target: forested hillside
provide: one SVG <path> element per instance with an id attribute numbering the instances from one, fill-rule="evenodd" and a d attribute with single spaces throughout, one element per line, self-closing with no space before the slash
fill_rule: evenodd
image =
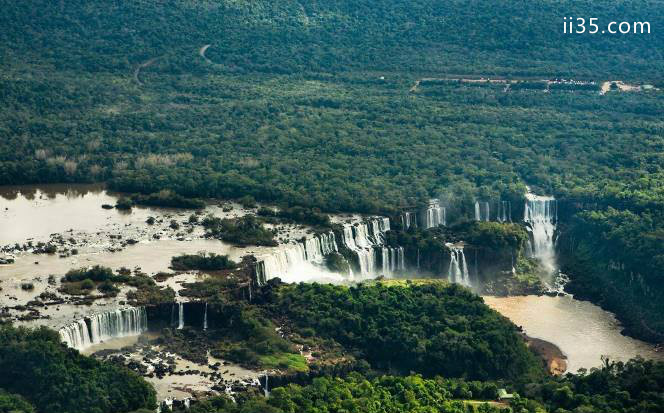
<path id="1" fill-rule="evenodd" d="M 664 102 L 661 89 L 599 94 L 597 88 L 561 89 L 512 88 L 486 83 L 416 82 L 429 77 L 497 76 L 521 80 L 563 77 L 601 81 L 617 79 L 663 87 L 664 2 L 578 1 L 396 1 L 164 1 L 2 0 L 0 45 L 0 184 L 106 181 L 115 189 L 150 194 L 166 188 L 188 197 L 238 197 L 250 195 L 260 200 L 315 207 L 330 211 L 393 212 L 402 206 L 416 206 L 431 196 L 444 195 L 461 199 L 514 198 L 525 191 L 525 182 L 568 202 L 560 245 L 577 294 L 588 296 L 619 312 L 633 333 L 657 341 L 664 337 L 662 264 L 664 257 Z M 562 16 L 650 22 L 650 35 L 563 35 Z"/>
<path id="2" fill-rule="evenodd" d="M 2 44 L 12 63 L 22 65 L 26 56 L 34 63 L 43 62 L 61 69 L 99 72 L 133 70 L 134 65 L 156 57 L 186 59 L 191 50 L 212 42 L 209 59 L 239 72 L 255 71 L 272 73 L 317 72 L 343 72 L 351 70 L 383 70 L 395 72 L 430 72 L 626 78 L 662 78 L 654 63 L 662 64 L 662 1 L 638 2 L 604 1 L 503 1 L 498 4 L 490 1 L 373 0 L 277 1 L 186 0 L 115 2 L 80 0 L 35 0 L 20 2 L 2 0 Z M 576 36 L 563 34 L 563 16 L 588 18 L 597 17 L 599 22 L 620 21 L 650 21 L 651 36 Z"/>
<path id="3" fill-rule="evenodd" d="M 64 347 L 57 332 L 44 328 L 29 330 L 0 324 L 0 369 L 3 373 L 0 377 L 0 412 L 81 412 L 111 413 L 154 408 L 156 404 L 155 391 L 145 380 L 129 370 L 80 355 L 77 351 Z"/>

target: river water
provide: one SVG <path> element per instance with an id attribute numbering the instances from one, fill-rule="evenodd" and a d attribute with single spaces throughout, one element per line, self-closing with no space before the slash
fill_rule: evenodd
<path id="1" fill-rule="evenodd" d="M 57 293 L 60 278 L 70 269 L 100 265 L 116 270 L 125 267 L 132 270 L 139 269 L 148 274 L 169 270 L 171 257 L 183 254 L 194 254 L 202 251 L 228 255 L 238 261 L 247 254 L 265 252 L 260 248 L 238 248 L 215 239 L 205 239 L 203 228 L 186 224 L 192 211 L 163 208 L 134 207 L 131 213 L 100 207 L 104 204 L 114 205 L 119 197 L 95 185 L 47 185 L 40 186 L 0 187 L 0 258 L 15 258 L 15 264 L 0 265 L 0 307 L 24 305 L 43 292 Z M 44 318 L 27 322 L 27 324 L 44 324 L 56 329 L 90 312 L 106 311 L 115 308 L 125 295 L 123 291 L 117 298 L 96 300 L 92 308 L 65 304 L 43 307 L 39 311 Z M 211 202 L 203 213 L 225 218 L 241 216 L 249 212 L 238 205 L 227 203 L 224 208 Z M 54 242 L 60 251 L 56 254 L 33 254 L 30 248 L 16 250 L 15 245 L 25 246 L 29 242 Z M 197 274 L 183 274 L 163 282 L 177 291 L 180 283 L 197 279 Z M 281 233 L 289 235 L 289 230 L 296 236 L 302 236 L 301 231 L 286 227 Z M 176 230 L 170 228 L 171 221 L 177 221 L 182 227 Z M 20 287 L 29 282 L 34 288 L 26 291 Z M 157 220 L 153 226 L 146 223 L 148 216 Z M 21 311 L 12 311 L 14 316 L 21 316 Z M 50 284 L 48 279 L 52 274 L 54 279 Z M 70 254 L 73 249 L 77 250 L 77 254 Z M 133 245 L 126 244 L 131 238 Z"/>
<path id="2" fill-rule="evenodd" d="M 599 367 L 601 363 L 601 356 L 607 356 L 612 360 L 620 360 L 625 361 L 638 355 L 647 358 L 664 359 L 664 354 L 657 352 L 652 345 L 620 334 L 621 326 L 614 315 L 589 302 L 576 300 L 571 295 L 553 297 L 545 296 L 483 297 L 487 304 L 523 328 L 527 335 L 548 341 L 558 346 L 567 357 L 568 371 L 574 372 L 581 368 Z"/>
<path id="3" fill-rule="evenodd" d="M 53 185 L 43 186 L 0 187 L 0 249 L 4 246 L 53 239 L 52 234 L 60 234 L 62 239 L 73 238 L 79 254 L 61 258 L 57 255 L 35 255 L 29 252 L 12 253 L 16 259 L 16 264 L 0 265 L 0 306 L 13 306 L 24 303 L 44 291 L 56 291 L 58 285 L 48 285 L 47 276 L 54 273 L 58 278 L 70 269 L 96 264 L 117 268 L 124 267 L 132 269 L 137 267 L 150 274 L 168 270 L 171 256 L 204 251 L 230 255 L 233 260 L 250 253 L 266 253 L 262 248 L 237 248 L 219 241 L 204 239 L 199 225 L 187 232 L 185 224 L 191 212 L 156 208 L 134 208 L 131 213 L 101 209 L 102 204 L 115 204 L 118 197 L 99 186 L 85 185 Z M 639 354 L 647 358 L 661 358 L 652 345 L 620 335 L 621 327 L 613 315 L 590 303 L 576 300 L 571 297 L 526 296 L 522 297 L 485 297 L 485 302 L 523 328 L 529 336 L 545 340 L 557 345 L 568 358 L 568 369 L 572 371 L 599 366 L 603 355 L 623 361 Z M 51 317 L 48 321 L 36 320 L 35 324 L 45 324 L 57 328 L 92 309 L 62 305 L 41 311 Z M 248 213 L 238 205 L 232 205 L 232 210 L 223 211 L 220 206 L 211 203 L 205 211 L 221 217 L 234 217 Z M 285 237 L 295 238 L 305 234 L 303 228 L 281 229 Z M 116 305 L 112 300 L 95 303 L 95 311 Z M 171 219 L 183 223 L 183 229 L 175 231 L 168 227 Z M 35 290 L 23 291 L 19 286 L 26 281 L 34 282 Z M 151 215 L 159 222 L 152 226 L 145 225 L 145 221 Z M 120 242 L 129 238 L 138 242 L 134 245 L 125 245 Z"/>

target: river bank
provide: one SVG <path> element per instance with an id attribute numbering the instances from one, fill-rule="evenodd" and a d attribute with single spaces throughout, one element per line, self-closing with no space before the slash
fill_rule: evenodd
<path id="1" fill-rule="evenodd" d="M 537 350 L 541 348 L 552 360 L 560 358 L 560 354 L 567 357 L 567 370 L 574 373 L 583 368 L 588 369 L 602 366 L 602 356 L 618 361 L 625 361 L 638 356 L 654 359 L 664 359 L 664 354 L 653 345 L 622 335 L 622 327 L 614 315 L 587 301 L 580 301 L 569 295 L 552 297 L 546 296 L 483 297 L 486 304 L 503 315 L 522 328 L 524 333 L 530 337 L 548 342 L 556 346 L 560 352 L 538 342 L 533 344 Z"/>
<path id="2" fill-rule="evenodd" d="M 550 374 L 555 375 L 560 375 L 565 373 L 567 369 L 567 358 L 558 346 L 550 342 L 523 334 L 523 336 L 529 348 L 530 348 L 539 355 L 544 361 Z"/>

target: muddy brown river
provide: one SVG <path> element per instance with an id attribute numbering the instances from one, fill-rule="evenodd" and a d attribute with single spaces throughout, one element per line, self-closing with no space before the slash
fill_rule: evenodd
<path id="1" fill-rule="evenodd" d="M 664 353 L 655 351 L 655 346 L 620 334 L 621 326 L 614 315 L 589 302 L 577 300 L 570 296 L 517 296 L 515 297 L 483 297 L 486 303 L 518 325 L 522 327 L 527 335 L 548 341 L 558 346 L 567 357 L 568 371 L 574 372 L 581 368 L 599 367 L 602 363 L 601 357 L 605 356 L 613 360 L 626 361 L 639 355 L 645 358 L 664 359 Z"/>

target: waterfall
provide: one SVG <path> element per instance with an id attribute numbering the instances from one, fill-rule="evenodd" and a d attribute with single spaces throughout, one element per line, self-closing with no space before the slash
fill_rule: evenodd
<path id="1" fill-rule="evenodd" d="M 510 222 L 512 221 L 511 214 L 511 202 L 509 201 L 500 201 L 499 207 L 499 211 L 497 217 L 498 221 L 503 222 Z"/>
<path id="2" fill-rule="evenodd" d="M 446 225 L 446 211 L 444 207 L 441 207 L 438 199 L 431 199 L 427 207 L 424 211 L 423 216 L 423 220 L 422 224 L 424 229 L 427 229 L 439 226 L 440 225 Z"/>
<path id="3" fill-rule="evenodd" d="M 490 221 L 490 207 L 489 202 L 482 202 L 476 201 L 474 205 L 474 217 L 475 221 Z"/>
<path id="4" fill-rule="evenodd" d="M 319 265 L 323 264 L 325 256 L 338 251 L 338 247 L 336 241 L 334 232 L 330 232 L 318 234 L 310 238 L 300 241 L 281 246 L 272 253 L 261 257 L 255 264 L 255 270 L 257 282 L 261 285 L 270 279 L 278 277 L 283 278 L 297 268 L 309 265 L 307 271 L 312 272 L 314 264 Z"/>
<path id="5" fill-rule="evenodd" d="M 265 385 L 264 394 L 266 398 L 269 397 L 268 377 L 267 373 L 266 372 L 265 377 Z"/>
<path id="6" fill-rule="evenodd" d="M 382 266 L 383 274 L 386 275 L 390 275 L 391 273 L 390 256 L 390 252 L 388 247 L 382 247 L 381 251 L 382 255 Z"/>
<path id="7" fill-rule="evenodd" d="M 405 270 L 405 255 L 403 247 L 389 247 L 383 246 L 381 249 L 382 266 L 381 267 L 383 276 L 388 276 L 392 275 L 396 272 Z"/>
<path id="8" fill-rule="evenodd" d="M 298 242 L 280 246 L 273 253 L 260 257 L 255 264 L 255 272 L 257 283 L 261 285 L 273 278 L 279 277 L 288 282 L 302 281 L 303 277 L 307 279 L 319 279 L 324 278 L 328 280 L 340 281 L 346 278 L 355 278 L 352 269 L 348 275 L 332 274 L 321 268 L 327 255 L 339 251 L 334 232 L 327 232 Z M 383 255 L 382 248 L 386 245 L 385 233 L 390 230 L 390 218 L 376 217 L 357 223 L 343 225 L 341 233 L 341 244 L 357 256 L 360 269 L 360 276 L 364 277 L 376 273 L 382 269 L 392 272 L 405 269 L 405 256 L 403 250 L 396 247 L 387 248 L 387 252 Z"/>
<path id="9" fill-rule="evenodd" d="M 178 305 L 178 325 L 177 329 L 183 329 L 184 325 L 184 306 L 182 302 L 179 302 Z"/>
<path id="10" fill-rule="evenodd" d="M 62 340 L 70 347 L 81 350 L 86 348 L 92 345 L 88 326 L 85 319 L 80 319 L 71 324 L 60 329 L 59 332 Z"/>
<path id="11" fill-rule="evenodd" d="M 448 243 L 448 247 L 450 251 L 450 262 L 448 272 L 448 281 L 461 284 L 465 286 L 470 286 L 470 278 L 463 248 Z"/>
<path id="12" fill-rule="evenodd" d="M 267 274 L 265 268 L 265 261 L 257 261 L 255 264 L 256 281 L 258 285 L 264 285 L 267 281 Z"/>
<path id="13" fill-rule="evenodd" d="M 412 227 L 417 227 L 417 216 L 415 212 L 404 212 L 401 216 L 402 228 L 405 230 L 409 229 L 412 225 Z"/>
<path id="14" fill-rule="evenodd" d="M 369 221 L 355 224 L 346 224 L 343 228 L 343 245 L 357 255 L 360 268 L 360 276 L 366 276 L 375 273 L 382 268 L 384 272 L 389 271 L 393 268 L 396 269 L 396 265 L 391 264 L 390 250 L 394 248 L 384 248 L 385 240 L 385 233 L 390 230 L 390 223 L 388 218 L 374 218 Z M 379 268 L 377 264 L 377 251 L 381 250 L 381 267 Z"/>
<path id="15" fill-rule="evenodd" d="M 208 304 L 206 301 L 205 306 L 203 324 L 203 330 L 207 330 L 208 326 Z"/>
<path id="16" fill-rule="evenodd" d="M 68 346 L 79 350 L 83 350 L 93 345 L 115 338 L 139 335 L 147 330 L 147 314 L 144 307 L 132 308 L 120 309 L 84 317 L 60 329 L 59 333 L 62 339 Z"/>
<path id="17" fill-rule="evenodd" d="M 528 192 L 526 195 L 526 200 L 524 216 L 524 221 L 528 224 L 529 234 L 529 239 L 527 249 L 527 254 L 532 257 L 537 259 L 542 263 L 549 274 L 553 274 L 557 269 L 554 240 L 557 217 L 557 205 L 554 197 L 539 196 Z"/>
<path id="18" fill-rule="evenodd" d="M 172 411 L 173 409 L 173 403 L 174 399 L 172 398 L 167 398 L 160 403 L 158 407 L 159 412 L 163 411 L 161 410 L 165 410 Z"/>

